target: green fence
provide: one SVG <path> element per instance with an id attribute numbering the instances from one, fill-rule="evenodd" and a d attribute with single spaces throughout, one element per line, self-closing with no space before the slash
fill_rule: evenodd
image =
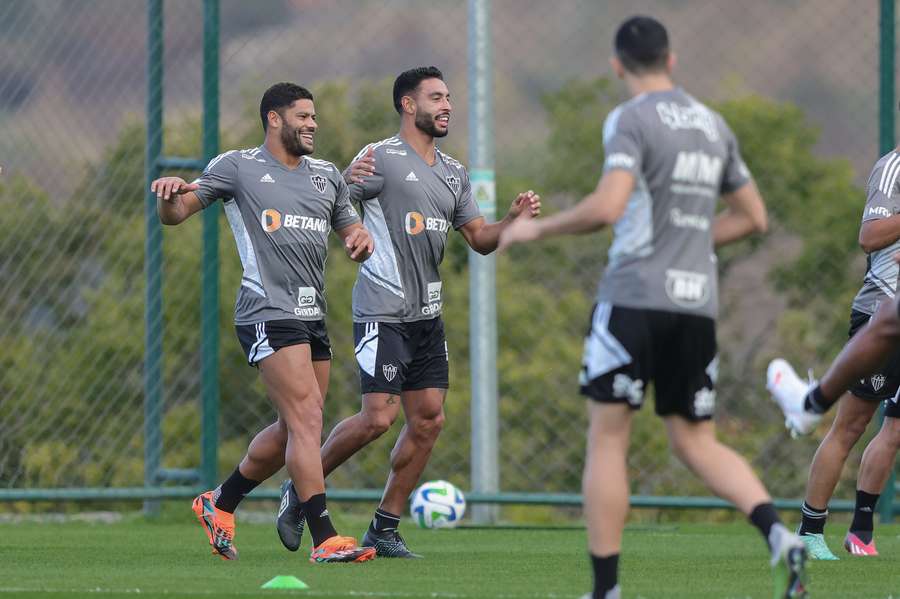
<path id="1" fill-rule="evenodd" d="M 496 165 L 498 211 L 519 188 L 539 189 L 548 212 L 569 205 L 594 185 L 602 159 L 599 127 L 607 111 L 624 97 L 605 66 L 613 30 L 631 11 L 627 3 L 570 0 L 521 8 L 515 0 L 429 3 L 398 0 L 270 2 L 264 12 L 245 1 L 99 0 L 88 4 L 21 2 L 0 6 L 0 40 L 24 61 L 0 60 L 0 196 L 6 233 L 0 241 L 0 337 L 0 500 L 12 502 L 186 498 L 211 485 L 239 460 L 251 435 L 274 418 L 253 370 L 247 367 L 233 338 L 231 309 L 240 274 L 230 233 L 215 208 L 177 229 L 161 230 L 147 182 L 164 172 L 191 176 L 222 149 L 255 146 L 261 139 L 255 108 L 262 89 L 278 80 L 294 80 L 313 89 L 321 122 L 317 155 L 344 166 L 364 143 L 394 134 L 397 119 L 390 106 L 391 77 L 406 67 L 435 63 L 446 72 L 457 115 L 445 148 L 458 158 Z M 749 458 L 783 507 L 798 507 L 817 438 L 789 442 L 762 384 L 765 362 L 780 354 L 820 372 L 844 342 L 849 302 L 863 277 L 862 257 L 855 245 L 864 179 L 876 157 L 894 147 L 894 4 L 851 2 L 672 3 L 659 0 L 646 9 L 667 22 L 679 60 L 677 80 L 722 111 L 735 130 L 772 212 L 773 233 L 722 253 L 721 375 L 717 418 L 720 434 Z M 472 502 L 578 505 L 586 420 L 575 382 L 588 313 L 609 240 L 608 234 L 517 249 L 496 261 L 499 492 L 469 492 Z M 474 488 L 472 448 L 468 257 L 463 242 L 452 238 L 443 269 L 452 372 L 447 424 L 425 477 L 450 479 L 465 489 Z M 724 508 L 671 459 L 658 420 L 646 409 L 636 419 L 631 458 L 635 507 Z M 335 251 L 326 276 L 335 359 L 326 411 L 326 429 L 356 410 L 359 402 L 349 316 L 349 291 L 356 269 Z M 489 157 L 472 157 L 483 119 L 467 120 L 477 69 L 467 70 L 468 24 L 478 4 L 488 7 L 494 105 Z M 331 498 L 376 501 L 396 430 L 367 448 L 331 476 Z M 849 459 L 831 509 L 849 509 L 861 450 L 871 431 Z M 891 518 L 893 493 L 885 493 L 881 515 Z M 254 496 L 276 498 L 276 480 Z M 33 503 L 12 503 L 0 509 L 35 510 Z"/>

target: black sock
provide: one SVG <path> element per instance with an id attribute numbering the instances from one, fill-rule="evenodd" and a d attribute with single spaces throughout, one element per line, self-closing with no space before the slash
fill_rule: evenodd
<path id="1" fill-rule="evenodd" d="M 619 553 L 604 557 L 600 557 L 590 554 L 594 575 L 594 586 L 593 599 L 605 599 L 606 593 L 617 585 L 617 578 Z"/>
<path id="2" fill-rule="evenodd" d="M 828 514 L 828 510 L 815 508 L 804 502 L 801 511 L 801 515 L 802 519 L 800 528 L 797 534 L 823 534 L 824 528 Z"/>
<path id="3" fill-rule="evenodd" d="M 819 414 L 823 414 L 834 404 L 836 400 L 827 400 L 822 393 L 819 385 L 817 383 L 807 394 L 804 401 L 804 409 L 809 412 L 813 412 Z"/>
<path id="4" fill-rule="evenodd" d="M 875 507 L 880 495 L 878 494 L 871 494 L 857 489 L 854 516 L 849 530 L 867 544 L 871 542 L 873 535 L 873 519 Z"/>
<path id="5" fill-rule="evenodd" d="M 773 504 L 770 502 L 757 505 L 752 511 L 749 518 L 753 525 L 759 529 L 771 551 L 771 548 L 769 537 L 772 527 L 776 524 L 780 523 L 780 519 L 775 509 Z"/>
<path id="6" fill-rule="evenodd" d="M 214 492 L 214 502 L 216 508 L 229 513 L 234 513 L 237 507 L 244 497 L 260 484 L 260 481 L 255 481 L 245 478 L 240 472 L 239 468 L 236 468 L 229 478 L 222 483 Z"/>
<path id="7" fill-rule="evenodd" d="M 323 493 L 312 496 L 302 504 L 302 509 L 311 534 L 313 538 L 313 546 L 317 547 L 326 540 L 338 535 L 331 521 L 326 505 L 326 495 Z"/>
<path id="8" fill-rule="evenodd" d="M 400 522 L 400 516 L 393 514 L 378 507 L 375 512 L 374 517 L 370 525 L 370 530 L 373 532 L 379 532 L 397 530 Z"/>

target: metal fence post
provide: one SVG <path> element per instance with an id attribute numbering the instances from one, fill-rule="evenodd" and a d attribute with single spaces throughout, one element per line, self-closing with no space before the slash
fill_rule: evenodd
<path id="1" fill-rule="evenodd" d="M 148 0 L 147 77 L 145 171 L 145 223 L 146 231 L 144 268 L 145 272 L 144 343 L 144 483 L 146 487 L 157 486 L 156 476 L 160 466 L 162 445 L 161 426 L 162 390 L 161 370 L 163 326 L 162 315 L 162 233 L 156 210 L 156 195 L 149 190 L 150 182 L 160 174 L 159 159 L 162 149 L 163 71 L 163 0 Z M 159 501 L 148 500 L 144 504 L 145 515 L 153 515 L 159 511 Z"/>
<path id="2" fill-rule="evenodd" d="M 218 202 L 203 212 L 202 287 L 201 313 L 202 355 L 202 395 L 201 478 L 205 488 L 212 488 L 216 483 L 217 473 L 218 412 L 219 404 L 219 373 L 218 369 L 219 339 L 218 317 L 219 313 L 219 293 L 218 218 L 221 209 Z M 205 162 L 210 160 L 219 153 L 219 57 L 220 5 L 219 0 L 204 0 L 203 89 L 203 153 Z"/>
<path id="3" fill-rule="evenodd" d="M 494 255 L 482 256 L 469 249 L 470 282 L 470 356 L 472 383 L 471 420 L 472 424 L 471 465 L 472 490 L 477 493 L 496 493 L 499 489 L 498 415 L 496 299 L 496 263 Z M 490 221 L 496 220 L 494 173 L 491 18 L 491 0 L 468 0 L 468 68 L 470 117 L 469 126 L 469 144 L 470 176 L 473 194 L 483 215 Z M 480 524 L 494 522 L 497 516 L 497 508 L 493 505 L 475 505 L 472 511 L 474 521 Z"/>
<path id="4" fill-rule="evenodd" d="M 895 116 L 896 112 L 894 71 L 895 61 L 895 0 L 880 0 L 879 71 L 879 147 L 881 155 L 888 154 L 895 146 Z M 897 491 L 896 482 L 896 469 L 894 469 L 883 490 L 879 502 L 878 509 L 882 523 L 890 523 L 893 518 L 893 505 Z M 884 409 L 882 405 L 880 422 L 884 420 Z"/>

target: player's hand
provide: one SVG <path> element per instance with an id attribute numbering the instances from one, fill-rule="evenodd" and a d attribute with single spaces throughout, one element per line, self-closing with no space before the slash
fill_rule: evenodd
<path id="1" fill-rule="evenodd" d="M 347 184 L 358 183 L 364 183 L 365 177 L 374 175 L 375 171 L 375 162 L 373 146 L 370 145 L 364 156 L 358 160 L 352 163 L 345 173 L 344 177 Z"/>
<path id="2" fill-rule="evenodd" d="M 176 196 L 195 191 L 199 189 L 199 185 L 195 183 L 187 183 L 181 177 L 165 177 L 154 180 L 151 184 L 150 188 L 151 192 L 156 192 L 157 198 L 170 202 L 174 201 Z"/>
<path id="3" fill-rule="evenodd" d="M 517 243 L 524 243 L 538 239 L 540 234 L 540 226 L 538 222 L 529 216 L 525 216 L 514 220 L 501 231 L 498 246 L 498 251 L 503 251 L 510 246 Z"/>
<path id="4" fill-rule="evenodd" d="M 364 227 L 358 227 L 349 233 L 344 240 L 345 246 L 345 250 L 350 258 L 355 261 L 360 262 L 364 261 L 370 257 L 374 250 L 374 242 L 368 230 Z"/>
<path id="5" fill-rule="evenodd" d="M 511 218 L 516 218 L 523 214 L 533 218 L 540 215 L 541 207 L 541 201 L 540 196 L 530 189 L 526 192 L 519 193 L 512 203 L 508 215 Z"/>

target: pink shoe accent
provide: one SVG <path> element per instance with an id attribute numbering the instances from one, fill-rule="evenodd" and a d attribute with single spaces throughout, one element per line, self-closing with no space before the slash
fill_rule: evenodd
<path id="1" fill-rule="evenodd" d="M 859 537 L 851 532 L 848 532 L 844 541 L 844 548 L 851 554 L 857 556 L 875 556 L 879 555 L 875 545 L 874 539 L 869 543 L 867 544 L 861 541 Z"/>

